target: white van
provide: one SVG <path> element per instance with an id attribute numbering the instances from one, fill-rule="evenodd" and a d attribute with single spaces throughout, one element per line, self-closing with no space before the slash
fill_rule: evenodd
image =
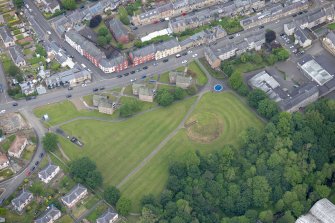
<path id="1" fill-rule="evenodd" d="M 175 54 L 177 55 L 174 57 L 178 58 L 182 56 L 180 54 Z"/>

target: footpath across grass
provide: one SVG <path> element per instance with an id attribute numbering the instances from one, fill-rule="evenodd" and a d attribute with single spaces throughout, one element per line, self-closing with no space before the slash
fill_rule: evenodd
<path id="1" fill-rule="evenodd" d="M 188 110 L 196 99 L 192 97 L 183 101 L 174 104 L 166 108 L 162 108 L 139 115 L 120 122 L 111 123 L 102 121 L 90 120 L 77 120 L 60 127 L 68 134 L 77 137 L 84 143 L 84 147 L 80 148 L 76 146 L 68 140 L 65 139 L 60 141 L 65 152 L 71 160 L 85 156 L 89 157 L 96 162 L 98 168 L 102 173 L 105 185 L 116 185 L 125 177 L 147 156 L 156 148 L 161 141 L 177 127 L 186 114 Z"/>
<path id="2" fill-rule="evenodd" d="M 188 66 L 189 70 L 190 70 L 196 74 L 196 81 L 198 85 L 203 86 L 208 82 L 208 80 L 206 76 L 206 75 L 195 61 L 192 61 Z"/>
<path id="3" fill-rule="evenodd" d="M 219 94 L 215 93 L 206 93 L 203 97 L 194 111 L 189 118 L 195 117 L 200 114 L 209 113 L 213 114 L 221 120 L 223 124 L 223 130 L 220 136 L 215 140 L 210 143 L 204 144 L 195 142 L 188 137 L 186 129 L 180 130 L 175 137 L 170 140 L 164 148 L 137 173 L 130 178 L 121 188 L 123 194 L 133 201 L 133 212 L 140 212 L 140 201 L 143 196 L 151 193 L 157 196 L 163 191 L 168 178 L 168 167 L 170 162 L 178 159 L 182 159 L 188 152 L 198 150 L 203 153 L 207 153 L 217 149 L 221 149 L 224 145 L 228 144 L 237 145 L 241 132 L 249 127 L 261 128 L 263 124 L 251 110 L 233 94 L 229 93 L 223 93 Z"/>

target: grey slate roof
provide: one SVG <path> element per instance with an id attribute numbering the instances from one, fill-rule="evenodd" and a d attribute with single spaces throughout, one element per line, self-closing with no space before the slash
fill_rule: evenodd
<path id="1" fill-rule="evenodd" d="M 214 61 L 218 59 L 219 59 L 214 53 L 212 49 L 208 47 L 205 47 L 204 51 L 205 49 L 205 54 L 209 57 L 210 61 Z"/>
<path id="2" fill-rule="evenodd" d="M 14 206 L 19 207 L 24 203 L 32 196 L 34 195 L 28 191 L 24 190 L 23 190 L 19 196 L 15 198 L 11 201 L 13 205 L 16 205 Z"/>
<path id="3" fill-rule="evenodd" d="M 35 220 L 35 223 L 49 223 L 52 219 L 56 218 L 54 217 L 58 215 L 62 212 L 56 208 L 57 207 L 51 206 L 51 208 L 50 208 L 43 213 L 41 217 Z"/>
<path id="4" fill-rule="evenodd" d="M 66 83 L 73 79 L 82 77 L 91 74 L 86 70 L 79 70 L 76 68 L 72 68 L 72 69 L 64 71 L 64 72 L 57 73 L 47 78 L 46 77 L 45 83 L 46 81 L 46 85 L 51 85 L 56 84 L 61 82 Z"/>
<path id="5" fill-rule="evenodd" d="M 13 41 L 13 39 L 10 34 L 10 32 L 7 26 L 3 26 L 5 27 L 1 27 L 0 30 L 0 35 L 3 41 L 5 42 L 9 42 Z"/>
<path id="6" fill-rule="evenodd" d="M 144 47 L 136 50 L 132 52 L 132 54 L 134 58 L 138 57 L 142 57 L 152 54 L 156 52 L 154 44 L 150 44 L 150 45 Z"/>
<path id="7" fill-rule="evenodd" d="M 157 51 L 163 51 L 167 49 L 171 49 L 179 46 L 179 42 L 174 38 L 156 45 L 156 47 L 155 47 Z"/>
<path id="8" fill-rule="evenodd" d="M 114 212 L 110 209 L 106 212 L 100 217 L 96 220 L 96 223 L 109 223 L 111 219 L 112 219 L 118 214 Z"/>
<path id="9" fill-rule="evenodd" d="M 44 179 L 47 179 L 51 174 L 55 172 L 55 171 L 58 167 L 58 166 L 51 164 L 49 164 L 49 165 L 39 172 L 39 176 Z"/>
<path id="10" fill-rule="evenodd" d="M 299 28 L 298 28 L 295 33 L 296 36 L 298 40 L 299 40 L 303 43 L 309 39 L 305 31 L 306 30 L 303 30 Z"/>
<path id="11" fill-rule="evenodd" d="M 172 3 L 168 3 L 163 5 L 157 7 L 157 8 L 150 10 L 149 10 L 145 12 L 140 14 L 140 18 L 143 19 L 154 17 L 159 14 L 173 9 L 173 5 Z"/>
<path id="12" fill-rule="evenodd" d="M 12 58 L 15 63 L 25 62 L 24 58 L 21 52 L 21 50 L 19 46 L 16 45 L 9 48 L 9 53 L 10 53 Z"/>
<path id="13" fill-rule="evenodd" d="M 109 28 L 113 34 L 113 36 L 117 39 L 118 39 L 123 36 L 128 35 L 129 31 L 123 24 L 119 19 L 113 19 L 108 22 Z"/>
<path id="14" fill-rule="evenodd" d="M 326 37 L 331 41 L 334 46 L 335 44 L 335 33 L 333 32 L 329 32 Z"/>
<path id="15" fill-rule="evenodd" d="M 64 202 L 69 204 L 70 203 L 71 203 L 79 196 L 87 190 L 85 187 L 79 184 L 78 184 L 74 187 L 73 187 L 71 191 L 61 198 Z"/>

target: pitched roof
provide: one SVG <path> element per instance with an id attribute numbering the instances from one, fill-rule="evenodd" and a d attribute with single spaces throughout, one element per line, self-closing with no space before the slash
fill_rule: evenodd
<path id="1" fill-rule="evenodd" d="M 59 166 L 53 165 L 54 164 L 50 164 L 38 173 L 39 177 L 43 179 L 46 179 L 54 173 Z"/>
<path id="2" fill-rule="evenodd" d="M 331 41 L 334 46 L 335 44 L 335 33 L 333 32 L 329 32 L 326 37 L 327 38 Z"/>
<path id="3" fill-rule="evenodd" d="M 295 33 L 296 38 L 303 43 L 304 43 L 309 39 L 304 29 L 303 30 L 300 28 L 298 28 Z"/>
<path id="4" fill-rule="evenodd" d="M 11 201 L 14 206 L 19 207 L 24 203 L 32 196 L 34 195 L 28 191 L 24 190 L 23 190 L 18 197 L 15 198 Z"/>
<path id="5" fill-rule="evenodd" d="M 118 214 L 110 209 L 107 211 L 96 220 L 97 223 L 109 223 L 111 219 L 112 220 L 115 216 L 119 215 Z"/>
<path id="6" fill-rule="evenodd" d="M 9 161 L 6 155 L 5 154 L 1 154 L 3 155 L 0 155 L 0 165 L 1 165 Z"/>
<path id="7" fill-rule="evenodd" d="M 210 60 L 211 61 L 215 61 L 215 60 L 219 59 L 214 53 L 212 49 L 208 47 L 205 47 L 205 53 Z"/>
<path id="8" fill-rule="evenodd" d="M 19 46 L 15 45 L 16 46 L 13 46 L 9 48 L 9 52 L 12 58 L 15 63 L 25 62 L 23 55 L 21 53 L 21 48 Z"/>
<path id="9" fill-rule="evenodd" d="M 0 35 L 3 41 L 6 42 L 12 42 L 13 40 L 13 39 L 10 34 L 10 32 L 7 26 L 3 26 L 5 27 L 1 27 L 0 30 Z"/>
<path id="10" fill-rule="evenodd" d="M 156 52 L 154 44 L 149 44 L 151 45 L 148 45 L 142 48 L 136 50 L 131 53 L 135 59 L 137 57 L 142 57 L 152 54 Z"/>
<path id="11" fill-rule="evenodd" d="M 15 139 L 12 143 L 8 151 L 14 153 L 16 153 L 20 151 L 21 147 L 25 142 L 27 139 L 28 138 L 18 135 L 17 134 Z"/>
<path id="12" fill-rule="evenodd" d="M 35 223 L 49 223 L 51 220 L 52 218 L 54 221 L 55 216 L 59 215 L 60 213 L 61 215 L 60 209 L 59 211 L 56 207 L 52 206 L 50 207 L 52 208 L 49 208 L 43 213 L 41 217 L 35 220 Z"/>
<path id="13" fill-rule="evenodd" d="M 119 19 L 113 19 L 108 22 L 109 28 L 113 34 L 113 36 L 117 39 L 121 38 L 123 36 L 128 35 L 129 31 L 123 24 Z"/>
<path id="14" fill-rule="evenodd" d="M 71 191 L 61 198 L 65 203 L 70 204 L 79 196 L 84 193 L 84 192 L 88 190 L 83 186 L 79 184 L 78 184 L 74 187 L 73 187 Z"/>
<path id="15" fill-rule="evenodd" d="M 159 51 L 163 51 L 165 50 L 174 48 L 180 46 L 178 41 L 174 38 L 156 45 L 156 50 Z"/>

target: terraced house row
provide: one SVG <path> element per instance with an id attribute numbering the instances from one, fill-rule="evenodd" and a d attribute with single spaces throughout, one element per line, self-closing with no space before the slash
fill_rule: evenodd
<path id="1" fill-rule="evenodd" d="M 170 18 L 179 16 L 190 12 L 196 10 L 218 4 L 227 3 L 230 1 L 228 0 L 218 0 L 220 1 L 214 0 L 177 0 L 177 1 L 164 4 L 153 9 L 132 17 L 132 22 L 136 25 L 143 25 L 155 23 L 159 21 L 163 18 Z M 253 12 L 258 9 L 265 7 L 265 0 L 237 0 L 230 4 L 234 4 L 235 9 L 234 11 L 242 14 L 247 15 Z"/>
<path id="2" fill-rule="evenodd" d="M 192 47 L 213 42 L 227 35 L 226 31 L 220 27 L 217 26 L 196 34 L 180 42 L 173 38 L 167 41 L 157 44 L 151 44 L 131 52 L 127 55 L 120 52 L 108 59 L 105 54 L 98 47 L 75 31 L 71 30 L 65 33 L 65 40 L 83 56 L 92 62 L 96 66 L 100 68 L 103 72 L 108 73 L 118 72 L 126 69 L 130 66 L 136 66 L 153 60 L 157 60 L 176 54 L 181 51 Z"/>

